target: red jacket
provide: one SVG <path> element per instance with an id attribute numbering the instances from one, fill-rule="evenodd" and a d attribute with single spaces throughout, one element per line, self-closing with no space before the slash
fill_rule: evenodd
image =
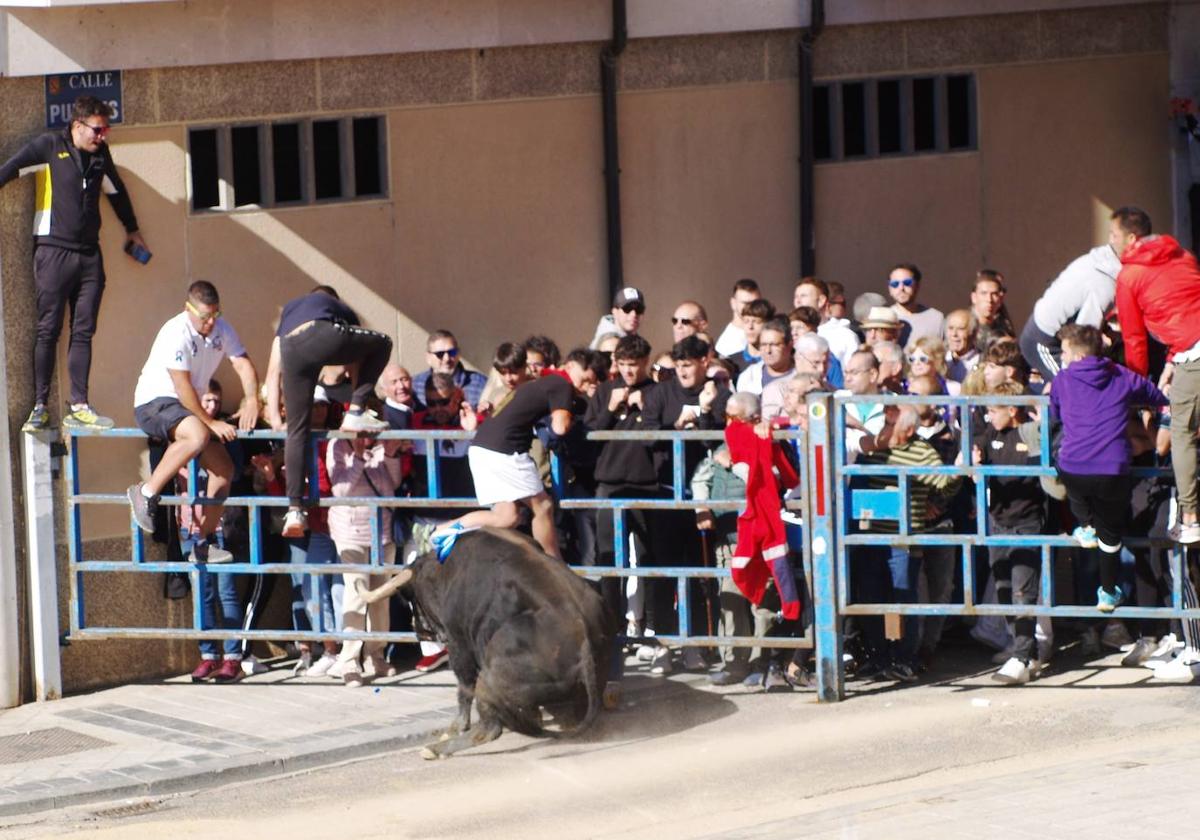
<path id="1" fill-rule="evenodd" d="M 1123 267 L 1117 279 L 1116 301 L 1119 321 L 1124 340 L 1126 366 L 1145 377 L 1148 373 L 1147 330 L 1169 347 L 1168 359 L 1175 354 L 1190 349 L 1200 341 L 1200 268 L 1195 257 L 1184 249 L 1170 235 L 1156 235 L 1141 238 L 1128 247 L 1121 256 Z"/>

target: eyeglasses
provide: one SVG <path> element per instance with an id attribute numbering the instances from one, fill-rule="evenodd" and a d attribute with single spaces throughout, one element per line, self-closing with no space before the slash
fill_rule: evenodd
<path id="1" fill-rule="evenodd" d="M 929 356 L 922 353 L 915 353 L 907 356 L 908 361 L 910 364 L 925 363 L 929 363 L 931 360 Z"/>
<path id="2" fill-rule="evenodd" d="M 694 326 L 696 320 L 689 318 L 684 318 L 672 317 L 670 320 L 673 325 Z"/>
<path id="3" fill-rule="evenodd" d="M 95 125 L 80 121 L 80 124 L 90 129 L 96 137 L 101 138 L 105 137 L 110 132 L 111 127 L 107 125 Z"/>
<path id="4" fill-rule="evenodd" d="M 628 315 L 628 313 L 635 312 L 640 315 L 645 313 L 645 309 L 644 305 L 638 304 L 627 304 L 619 308 Z"/>
<path id="5" fill-rule="evenodd" d="M 219 309 L 208 313 L 204 313 L 200 310 L 190 301 L 185 301 L 186 308 L 198 319 L 202 322 L 214 321 L 220 317 L 222 313 Z"/>
<path id="6" fill-rule="evenodd" d="M 915 282 L 913 278 L 903 278 L 905 279 L 893 280 L 889 280 L 889 288 L 896 289 L 901 287 L 910 288 L 914 286 Z"/>
<path id="7" fill-rule="evenodd" d="M 451 349 L 439 350 L 432 350 L 429 352 L 440 360 L 448 358 L 452 359 L 457 357 L 459 350 L 456 348 L 449 348 Z"/>

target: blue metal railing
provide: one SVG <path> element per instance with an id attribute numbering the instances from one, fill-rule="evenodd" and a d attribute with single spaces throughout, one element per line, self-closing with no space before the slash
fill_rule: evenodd
<path id="1" fill-rule="evenodd" d="M 1078 546 L 1070 536 L 992 534 L 988 527 L 986 478 L 1008 476 L 1056 477 L 1050 454 L 1051 433 L 1047 396 L 994 397 L 878 395 L 856 396 L 840 394 L 809 397 L 810 491 L 814 496 L 810 532 L 813 541 L 818 692 L 823 700 L 839 700 L 843 695 L 840 616 L 875 615 L 961 616 L 969 615 L 1148 618 L 1200 618 L 1200 611 L 1183 607 L 1183 550 L 1168 539 L 1129 537 L 1123 540 L 1126 546 L 1168 551 L 1173 584 L 1170 607 L 1119 607 L 1115 613 L 1099 613 L 1094 606 L 1055 605 L 1053 549 Z M 846 408 L 861 404 L 933 406 L 952 409 L 959 419 L 961 464 L 948 466 L 911 466 L 852 463 L 848 456 Z M 850 598 L 851 567 L 849 547 L 857 546 L 940 546 L 957 548 L 961 554 L 962 602 L 956 604 L 856 603 Z M 971 409 L 991 405 L 1022 405 L 1037 409 L 1041 464 L 1034 466 L 977 465 L 972 463 L 972 424 L 966 414 Z M 976 604 L 972 548 L 992 546 L 1019 546 L 1039 549 L 1041 566 L 1039 600 L 1037 605 Z M 911 532 L 909 480 L 920 475 L 949 475 L 975 479 L 974 498 L 975 530 L 969 533 Z M 897 533 L 862 532 L 850 527 L 851 520 L 865 505 L 859 495 L 882 507 L 861 518 L 895 521 Z M 864 490 L 854 485 L 855 478 L 884 477 L 895 481 L 895 490 Z M 1169 469 L 1137 468 L 1130 471 L 1136 477 L 1171 475 Z"/>
<path id="2" fill-rule="evenodd" d="M 287 506 L 286 496 L 229 496 L 219 503 L 229 507 L 243 506 L 249 510 L 249 548 L 247 561 L 209 565 L 204 563 L 147 560 L 146 535 L 131 521 L 129 559 L 85 559 L 82 514 L 84 506 L 128 506 L 125 493 L 83 492 L 80 481 L 81 448 L 88 439 L 146 439 L 139 429 L 71 430 L 67 455 L 68 497 L 68 540 L 70 591 L 70 636 L 77 638 L 138 638 L 296 640 L 353 639 L 410 642 L 418 640 L 414 632 L 365 632 L 279 629 L 233 630 L 204 628 L 199 594 L 205 584 L 199 573 L 328 575 L 350 573 L 386 573 L 389 568 L 382 563 L 382 512 L 384 508 L 405 509 L 418 514 L 422 509 L 479 508 L 474 498 L 442 498 L 439 477 L 439 441 L 471 439 L 472 432 L 439 430 L 383 432 L 377 438 L 425 441 L 427 495 L 414 497 L 319 498 L 311 494 L 308 503 L 316 507 L 367 506 L 374 508 L 370 564 L 309 564 L 270 562 L 264 556 L 262 511 Z M 691 501 L 685 482 L 685 445 L 689 440 L 715 443 L 724 439 L 722 432 L 664 431 L 660 432 L 590 432 L 587 439 L 595 441 L 622 440 L 669 441 L 673 460 L 671 498 L 651 499 L 558 497 L 561 509 L 610 511 L 614 514 L 613 567 L 574 566 L 573 571 L 590 578 L 670 578 L 675 579 L 679 633 L 655 635 L 660 641 L 701 646 L 728 645 L 736 646 L 811 647 L 811 636 L 766 638 L 692 634 L 688 580 L 719 580 L 731 576 L 728 569 L 700 565 L 630 566 L 624 518 L 629 509 L 737 511 L 744 505 L 740 500 Z M 193 581 L 193 627 L 185 628 L 95 626 L 87 622 L 83 575 L 91 573 L 155 573 L 188 571 Z M 195 460 L 189 467 L 188 495 L 161 495 L 161 504 L 170 506 L 218 504 L 198 494 L 197 467 Z M 314 433 L 310 442 L 310 476 L 315 476 L 318 447 L 320 440 L 356 437 L 349 432 Z M 284 440 L 286 432 L 256 431 L 238 434 L 239 439 L 261 441 Z M 552 473 L 557 490 L 562 488 L 562 467 L 552 455 Z M 779 438 L 803 438 L 803 432 L 780 432 Z M 788 503 L 793 510 L 804 506 L 800 501 Z"/>

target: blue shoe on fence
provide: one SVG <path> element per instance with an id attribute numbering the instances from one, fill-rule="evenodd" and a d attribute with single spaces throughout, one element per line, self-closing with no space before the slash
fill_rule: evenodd
<path id="1" fill-rule="evenodd" d="M 1073 532 L 1072 536 L 1080 547 L 1087 549 L 1097 548 L 1099 545 L 1095 530 L 1092 526 L 1077 526 Z"/>
<path id="2" fill-rule="evenodd" d="M 1120 604 L 1123 600 L 1123 594 L 1119 586 L 1114 586 L 1114 594 L 1110 594 L 1101 587 L 1097 588 L 1097 609 L 1106 613 L 1114 611 Z"/>

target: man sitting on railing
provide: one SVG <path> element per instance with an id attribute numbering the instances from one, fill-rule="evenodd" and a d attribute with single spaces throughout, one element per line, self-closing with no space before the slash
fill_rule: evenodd
<path id="1" fill-rule="evenodd" d="M 171 442 L 148 480 L 131 486 L 127 492 L 134 521 L 146 534 L 154 532 L 154 515 L 162 489 L 194 458 L 199 457 L 201 465 L 208 472 L 207 497 L 220 500 L 227 496 L 234 468 L 223 443 L 235 439 L 238 428 L 247 432 L 255 427 L 259 414 L 258 375 L 233 327 L 221 317 L 219 294 L 208 281 L 196 281 L 189 287 L 184 311 L 167 321 L 158 332 L 135 389 L 135 417 L 138 425 L 147 435 Z M 205 413 L 198 395 L 206 390 L 221 360 L 227 356 L 240 378 L 244 394 L 236 426 Z M 199 537 L 192 552 L 193 562 L 229 562 L 233 555 L 218 546 L 212 536 L 221 517 L 222 505 L 208 506 L 199 523 Z"/>

